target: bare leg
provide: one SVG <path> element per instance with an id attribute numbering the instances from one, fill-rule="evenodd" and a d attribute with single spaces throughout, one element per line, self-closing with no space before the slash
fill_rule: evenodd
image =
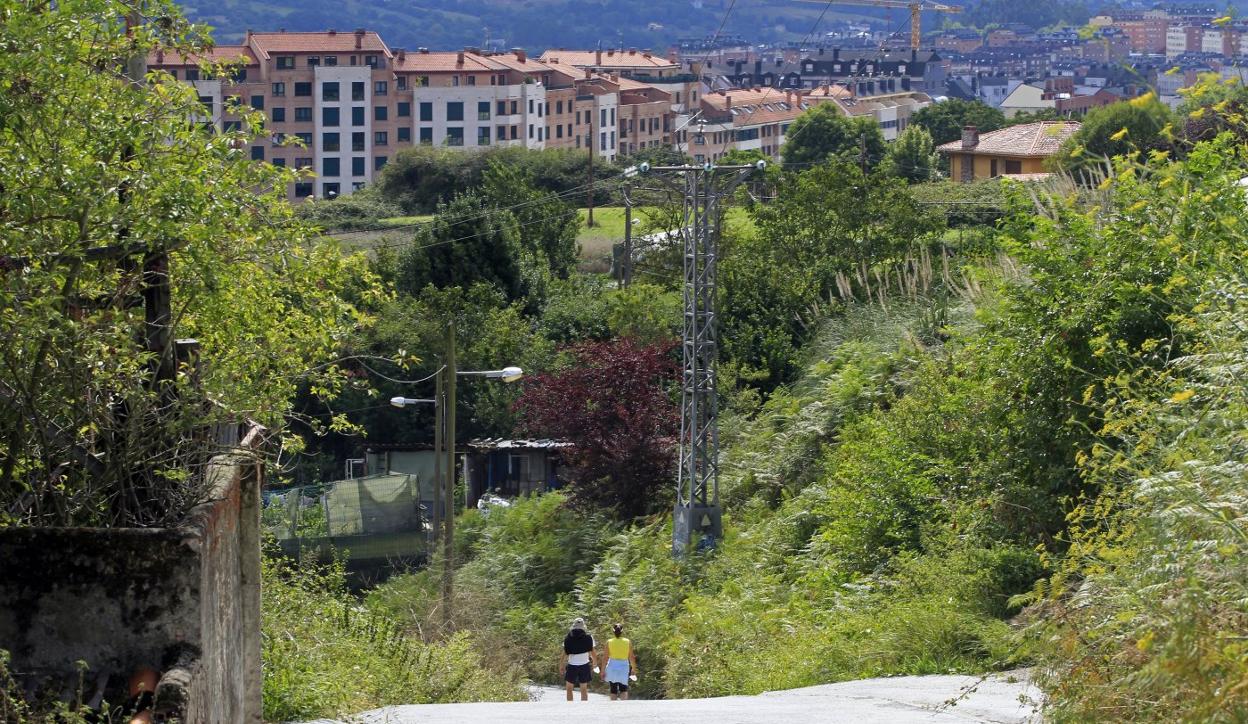
<path id="1" fill-rule="evenodd" d="M 628 691 L 626 690 L 621 692 L 620 696 L 622 700 L 628 700 L 629 696 Z"/>
<path id="2" fill-rule="evenodd" d="M 617 699 L 617 694 L 613 689 L 609 694 L 611 702 L 612 701 L 616 701 Z"/>
<path id="3" fill-rule="evenodd" d="M 580 684 L 581 701 L 588 701 L 588 684 Z"/>
<path id="4" fill-rule="evenodd" d="M 573 701 L 573 684 L 570 682 L 566 682 L 566 698 L 569 702 Z"/>

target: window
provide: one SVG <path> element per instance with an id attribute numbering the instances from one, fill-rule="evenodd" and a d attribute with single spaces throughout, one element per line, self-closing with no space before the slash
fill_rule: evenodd
<path id="1" fill-rule="evenodd" d="M 386 164 L 389 159 L 385 156 L 378 156 L 374 158 L 374 170 L 381 170 Z"/>
<path id="2" fill-rule="evenodd" d="M 608 150 L 607 140 L 608 136 L 606 132 L 600 132 L 600 150 L 604 151 Z"/>
<path id="3" fill-rule="evenodd" d="M 482 146 L 490 145 L 490 141 L 491 131 L 489 126 L 478 127 L 477 140 L 477 145 Z"/>
<path id="4" fill-rule="evenodd" d="M 312 82 L 294 82 L 294 95 L 297 97 L 312 96 Z"/>
<path id="5" fill-rule="evenodd" d="M 537 140 L 541 143 L 544 139 L 544 135 L 545 127 L 538 127 L 537 132 L 538 135 Z"/>
<path id="6" fill-rule="evenodd" d="M 610 148 L 614 148 L 616 145 L 616 132 L 611 130 L 610 135 Z"/>
<path id="7" fill-rule="evenodd" d="M 428 87 L 430 83 L 429 76 L 417 76 L 416 83 L 417 87 Z"/>
<path id="8" fill-rule="evenodd" d="M 406 90 L 408 86 L 407 80 L 407 76 L 398 76 L 396 80 L 396 88 L 399 90 Z"/>
<path id="9" fill-rule="evenodd" d="M 366 173 L 366 159 L 363 157 L 352 157 L 352 176 L 364 176 Z"/>
<path id="10" fill-rule="evenodd" d="M 352 151 L 356 151 L 356 152 L 365 150 L 366 142 L 366 136 L 365 132 L 354 132 L 351 134 L 352 138 Z"/>
<path id="11" fill-rule="evenodd" d="M 323 60 L 323 64 L 328 67 L 334 66 L 338 66 L 338 60 L 337 56 L 325 56 Z"/>
<path id="12" fill-rule="evenodd" d="M 460 84 L 460 76 L 456 75 L 451 78 L 453 88 L 454 87 L 458 87 Z"/>
<path id="13" fill-rule="evenodd" d="M 491 117 L 491 105 L 489 101 L 480 101 L 478 104 L 478 120 L 483 121 L 488 121 Z"/>
<path id="14" fill-rule="evenodd" d="M 276 167 L 286 167 L 286 159 L 279 157 L 271 160 L 272 165 Z"/>
<path id="15" fill-rule="evenodd" d="M 356 82 L 352 82 L 351 87 L 351 101 L 365 101 L 365 83 L 361 81 Z"/>
<path id="16" fill-rule="evenodd" d="M 286 94 L 286 84 L 283 82 L 274 82 L 271 87 L 271 94 L 276 97 L 284 97 Z"/>
<path id="17" fill-rule="evenodd" d="M 599 122 L 600 127 L 607 125 L 607 109 L 601 109 L 600 112 L 600 124 Z"/>
<path id="18" fill-rule="evenodd" d="M 420 129 L 419 130 L 419 143 L 422 145 L 432 145 L 432 128 L 425 127 Z"/>
<path id="19" fill-rule="evenodd" d="M 336 157 L 325 157 L 323 163 L 321 176 L 328 177 L 336 177 L 340 175 L 340 159 Z"/>
<path id="20" fill-rule="evenodd" d="M 223 131 L 227 133 L 241 132 L 242 127 L 241 121 L 235 120 L 226 120 L 223 125 Z"/>
<path id="21" fill-rule="evenodd" d="M 430 102 L 421 102 L 419 105 L 419 120 L 423 122 L 432 122 L 433 118 L 433 104 Z"/>
<path id="22" fill-rule="evenodd" d="M 397 141 L 401 143 L 411 143 L 411 127 L 401 127 L 397 129 Z"/>
<path id="23" fill-rule="evenodd" d="M 556 102 L 556 114 L 563 114 L 563 101 L 561 100 Z"/>
<path id="24" fill-rule="evenodd" d="M 374 109 L 374 121 L 384 121 L 388 120 L 388 107 L 384 106 L 376 106 Z"/>
<path id="25" fill-rule="evenodd" d="M 365 106 L 356 106 L 352 108 L 352 126 L 362 126 L 366 124 L 365 111 Z"/>
<path id="26" fill-rule="evenodd" d="M 399 102 L 397 105 L 396 112 L 398 117 L 411 117 L 411 102 Z"/>
<path id="27" fill-rule="evenodd" d="M 526 455 L 508 455 L 508 474 L 509 478 L 517 480 L 526 481 L 530 480 L 530 456 Z"/>
<path id="28" fill-rule="evenodd" d="M 507 127 L 499 125 L 496 130 L 496 135 L 497 139 L 501 141 L 506 140 L 507 136 Z"/>
<path id="29" fill-rule="evenodd" d="M 338 82 L 322 82 L 322 99 L 325 101 L 337 101 L 340 99 Z"/>
<path id="30" fill-rule="evenodd" d="M 464 145 L 463 127 L 451 127 L 447 129 L 447 146 L 460 147 Z"/>
<path id="31" fill-rule="evenodd" d="M 187 81 L 196 81 L 200 80 L 200 74 L 198 68 L 187 68 L 185 75 Z"/>
<path id="32" fill-rule="evenodd" d="M 295 116 L 294 118 L 295 122 L 312 122 L 312 107 L 295 107 Z"/>
<path id="33" fill-rule="evenodd" d="M 374 146 L 384 146 L 388 145 L 388 133 L 384 131 L 379 131 L 374 133 Z"/>
<path id="34" fill-rule="evenodd" d="M 309 56 L 306 61 L 308 67 L 316 67 L 320 65 L 320 56 Z"/>
<path id="35" fill-rule="evenodd" d="M 616 122 L 616 110 L 613 106 L 610 110 L 610 123 L 613 127 Z"/>
<path id="36" fill-rule="evenodd" d="M 340 193 L 340 183 L 324 183 L 322 186 L 324 198 L 331 199 L 339 195 Z"/>
<path id="37" fill-rule="evenodd" d="M 512 100 L 510 104 L 510 115 L 514 115 L 518 113 L 518 101 Z"/>
<path id="38" fill-rule="evenodd" d="M 556 137 L 559 138 L 563 138 L 563 127 L 563 125 L 556 126 Z"/>
<path id="39" fill-rule="evenodd" d="M 322 134 L 322 149 L 325 151 L 340 151 L 340 134 L 336 132 L 327 132 Z"/>
<path id="40" fill-rule="evenodd" d="M 276 56 L 276 68 L 279 70 L 290 70 L 295 68 L 295 56 Z"/>
<path id="41" fill-rule="evenodd" d="M 251 146 L 251 159 L 258 161 L 263 161 L 265 157 L 265 150 L 263 146 Z"/>
<path id="42" fill-rule="evenodd" d="M 324 107 L 322 110 L 322 125 L 328 127 L 338 126 L 340 121 L 340 109 L 336 107 Z"/>
<path id="43" fill-rule="evenodd" d="M 388 93 L 388 81 L 376 81 L 374 84 L 374 95 L 381 96 L 386 96 Z"/>
<path id="44" fill-rule="evenodd" d="M 999 175 L 998 170 L 998 160 L 994 158 L 990 160 L 990 178 L 994 178 Z"/>
<path id="45" fill-rule="evenodd" d="M 301 143 L 305 146 L 311 146 L 312 142 L 312 133 L 298 133 L 294 136 L 299 139 Z"/>
<path id="46" fill-rule="evenodd" d="M 512 125 L 510 128 L 510 140 L 518 140 L 519 136 L 518 131 L 518 125 Z"/>
<path id="47" fill-rule="evenodd" d="M 497 115 L 505 115 L 507 111 L 507 105 L 506 101 L 500 100 L 497 103 Z"/>
<path id="48" fill-rule="evenodd" d="M 533 124 L 528 124 L 528 138 L 531 139 L 535 138 L 534 126 Z"/>
<path id="49" fill-rule="evenodd" d="M 272 122 L 282 123 L 286 121 L 286 107 L 275 107 L 270 110 L 269 113 Z"/>
<path id="50" fill-rule="evenodd" d="M 314 163 L 314 159 L 310 157 L 297 157 L 294 162 L 295 167 L 302 169 L 309 169 L 313 167 Z"/>
<path id="51" fill-rule="evenodd" d="M 1015 160 L 1005 160 L 1004 165 L 1004 174 L 1018 174 L 1022 173 L 1022 166 L 1021 161 Z"/>
<path id="52" fill-rule="evenodd" d="M 366 65 L 370 67 L 375 68 L 379 67 L 379 56 L 375 55 L 366 55 L 364 60 Z"/>
<path id="53" fill-rule="evenodd" d="M 305 198 L 311 196 L 313 192 L 313 184 L 310 182 L 299 182 L 294 184 L 294 194 L 296 198 Z"/>
<path id="54" fill-rule="evenodd" d="M 199 101 L 208 116 L 212 116 L 215 111 L 215 100 L 210 96 L 199 96 Z"/>
<path id="55" fill-rule="evenodd" d="M 528 102 L 528 113 L 532 115 L 535 111 L 534 110 L 534 102 L 531 98 Z"/>
<path id="56" fill-rule="evenodd" d="M 467 85 L 472 86 L 476 85 L 476 75 L 468 75 L 466 78 Z"/>
<path id="57" fill-rule="evenodd" d="M 446 105 L 446 117 L 447 121 L 463 121 L 464 117 L 464 106 L 463 102 L 448 102 Z"/>

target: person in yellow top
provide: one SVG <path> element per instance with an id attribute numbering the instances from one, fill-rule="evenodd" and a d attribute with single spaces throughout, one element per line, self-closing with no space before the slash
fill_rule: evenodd
<path id="1" fill-rule="evenodd" d="M 638 673 L 634 650 L 630 640 L 622 636 L 623 626 L 617 623 L 613 625 L 614 636 L 606 642 L 606 655 L 607 661 L 603 674 L 603 679 L 610 684 L 610 700 L 617 700 L 617 696 L 623 700 L 628 700 L 628 690 L 630 681 L 636 681 Z"/>

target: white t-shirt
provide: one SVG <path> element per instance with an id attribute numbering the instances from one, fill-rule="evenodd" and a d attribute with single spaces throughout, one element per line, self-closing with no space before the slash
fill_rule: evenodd
<path id="1" fill-rule="evenodd" d="M 568 654 L 568 665 L 584 665 L 590 663 L 590 657 L 588 652 L 575 654 Z M 591 649 L 596 645 L 591 635 L 590 640 Z"/>

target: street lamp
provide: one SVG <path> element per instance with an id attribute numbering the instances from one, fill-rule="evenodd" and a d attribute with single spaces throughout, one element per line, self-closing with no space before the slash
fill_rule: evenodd
<path id="1" fill-rule="evenodd" d="M 518 366 L 507 366 L 500 369 L 475 371 L 457 369 L 455 351 L 455 327 L 452 321 L 448 326 L 445 343 L 445 363 L 436 373 L 436 390 L 434 399 L 410 398 L 399 396 L 391 398 L 390 405 L 402 408 L 410 405 L 432 403 L 439 410 L 435 424 L 435 472 L 433 526 L 436 533 L 440 502 L 438 492 L 440 481 L 447 508 L 446 515 L 442 516 L 443 569 L 442 590 L 443 615 L 449 628 L 452 622 L 452 588 L 455 472 L 456 380 L 459 376 L 475 376 L 511 382 L 519 380 L 524 371 Z M 441 462 L 445 453 L 445 479 L 441 474 Z"/>

